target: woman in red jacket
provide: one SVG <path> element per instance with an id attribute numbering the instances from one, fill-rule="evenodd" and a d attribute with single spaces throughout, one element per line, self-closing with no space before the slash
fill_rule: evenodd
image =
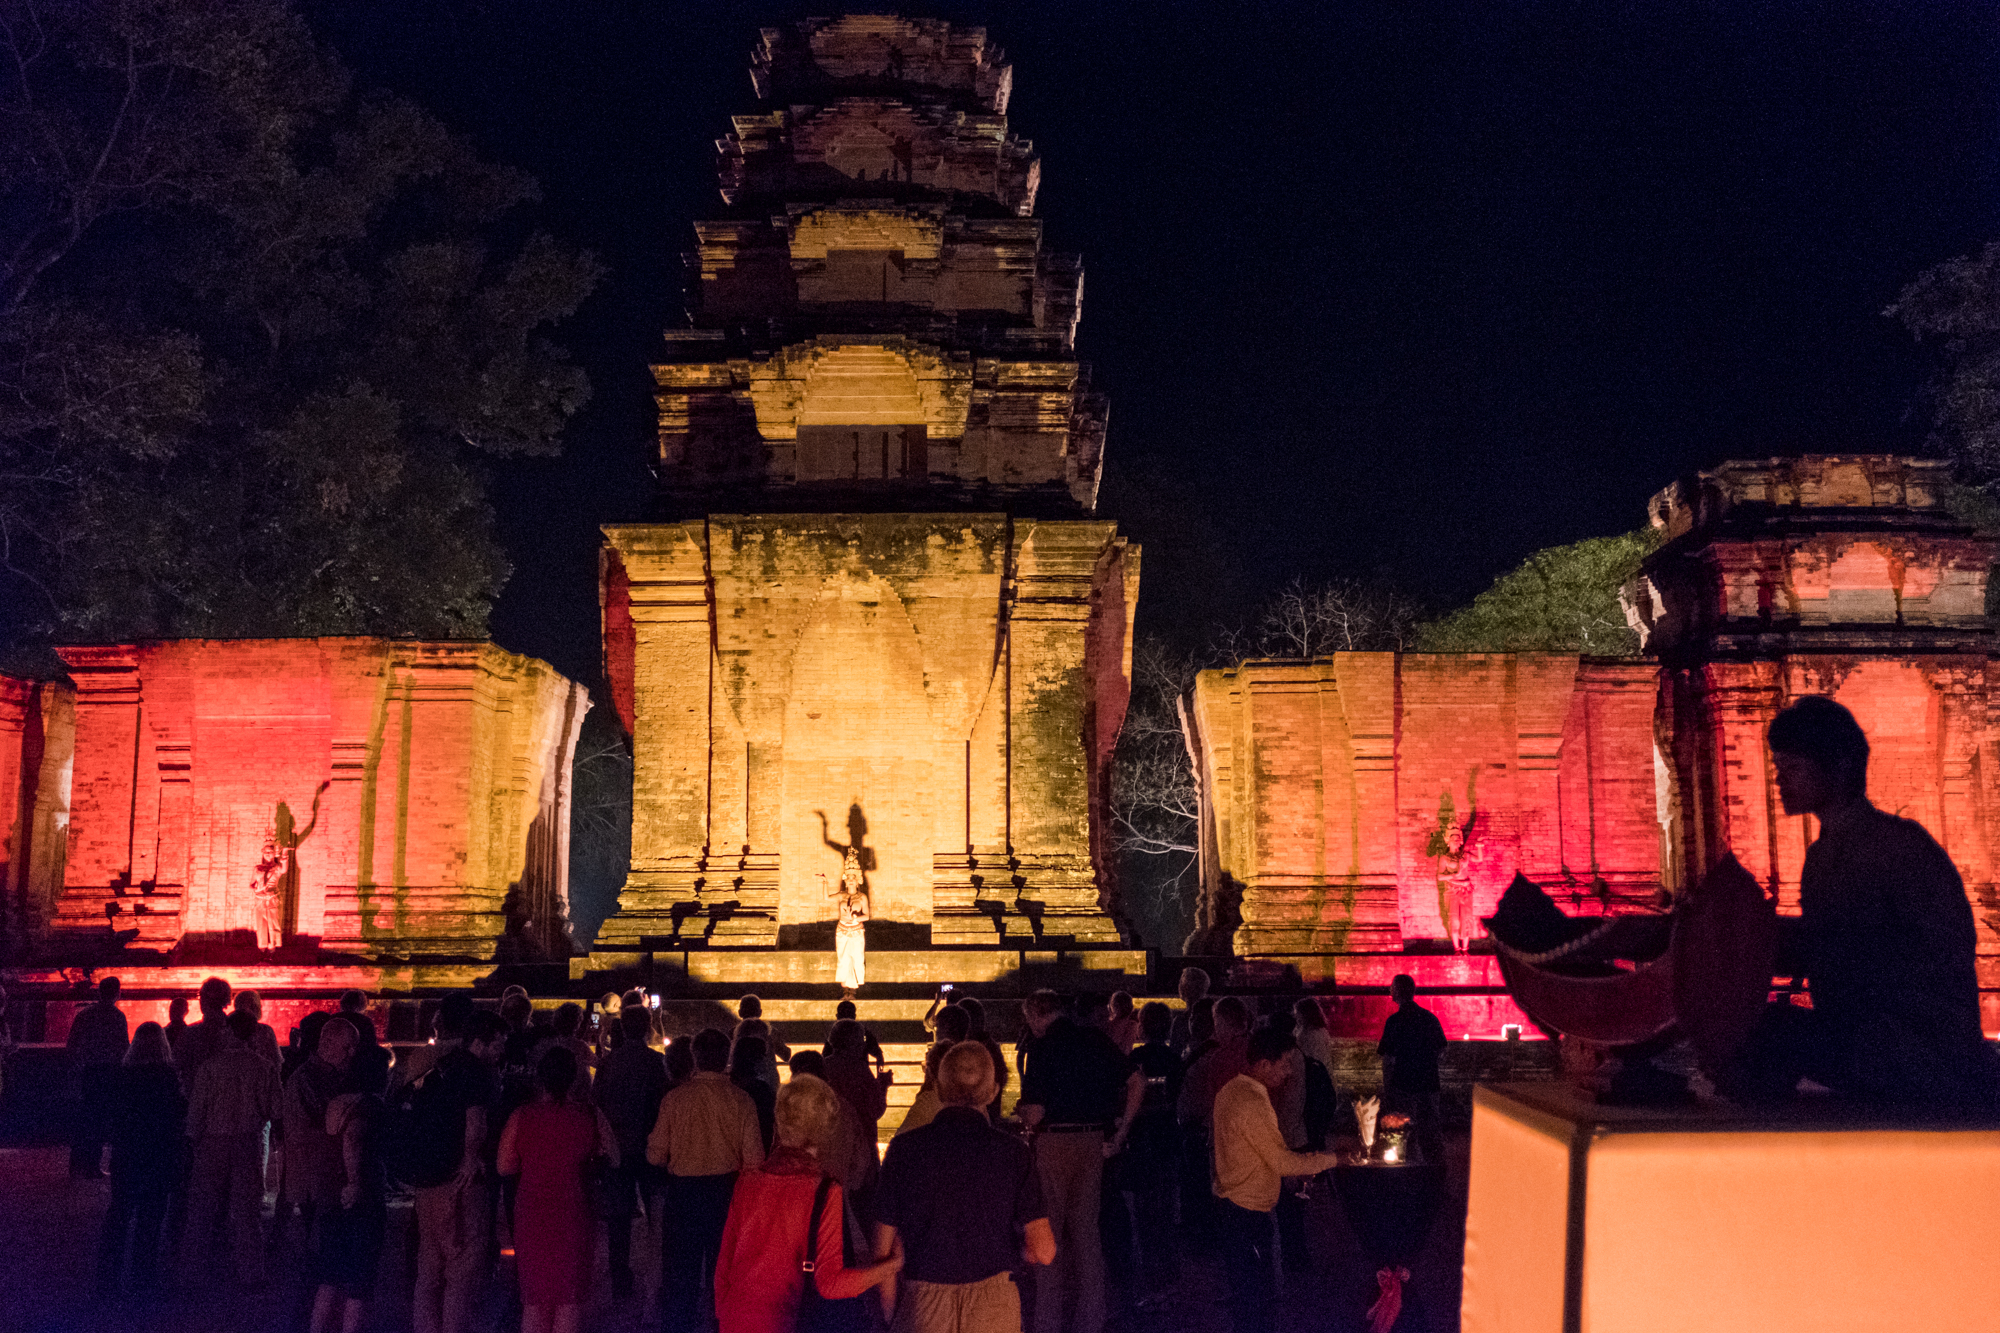
<path id="1" fill-rule="evenodd" d="M 777 1148 L 759 1169 L 742 1173 L 736 1184 L 715 1270 L 715 1306 L 722 1333 L 792 1333 L 803 1292 L 809 1221 L 823 1172 L 817 1155 L 840 1114 L 838 1098 L 826 1082 L 810 1075 L 795 1074 L 777 1094 L 775 1120 Z M 861 1268 L 847 1266 L 844 1255 L 844 1199 L 839 1183 L 830 1183 L 812 1247 L 817 1291 L 824 1299 L 854 1298 L 892 1278 L 903 1266 L 900 1243 L 888 1259 Z"/>

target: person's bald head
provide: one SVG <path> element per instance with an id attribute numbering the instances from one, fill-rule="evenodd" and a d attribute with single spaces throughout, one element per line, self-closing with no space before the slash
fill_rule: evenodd
<path id="1" fill-rule="evenodd" d="M 954 1045 L 945 1053 L 938 1067 L 935 1090 L 941 1104 L 953 1107 L 985 1108 L 997 1096 L 997 1078 L 990 1055 L 982 1043 L 975 1041 L 963 1041 Z"/>

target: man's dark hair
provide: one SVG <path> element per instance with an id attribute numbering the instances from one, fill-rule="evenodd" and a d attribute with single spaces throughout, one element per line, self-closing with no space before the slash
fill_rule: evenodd
<path id="1" fill-rule="evenodd" d="M 866 1030 L 854 1019 L 842 1019 L 835 1022 L 830 1029 L 827 1044 L 829 1050 L 836 1053 L 863 1051 L 866 1046 Z"/>
<path id="2" fill-rule="evenodd" d="M 751 1035 L 740 1038 L 734 1045 L 729 1058 L 729 1072 L 736 1077 L 755 1077 L 770 1048 L 764 1037 Z"/>
<path id="3" fill-rule="evenodd" d="M 816 1077 L 825 1078 L 825 1064 L 823 1055 L 819 1051 L 799 1050 L 792 1055 L 789 1062 L 789 1067 L 793 1075 L 807 1074 Z"/>
<path id="4" fill-rule="evenodd" d="M 1030 994 L 1023 1003 L 1024 1013 L 1037 1017 L 1050 1018 L 1064 1014 L 1066 1009 L 1061 996 L 1055 991 L 1048 989 L 1038 989 Z"/>
<path id="5" fill-rule="evenodd" d="M 582 1005 L 573 1002 L 566 1002 L 556 1008 L 552 1017 L 552 1026 L 557 1035 L 564 1038 L 574 1038 L 581 1027 L 583 1015 Z"/>
<path id="6" fill-rule="evenodd" d="M 471 994 L 464 991 L 455 991 L 445 996 L 440 1003 L 436 1018 L 438 1035 L 442 1038 L 464 1038 L 468 1033 L 468 1026 L 478 1010 Z"/>
<path id="7" fill-rule="evenodd" d="M 1413 999 L 1416 992 L 1416 982 L 1410 974 L 1398 974 L 1391 980 L 1390 991 L 1392 998 L 1406 992 Z"/>
<path id="8" fill-rule="evenodd" d="M 1866 773 L 1870 749 L 1866 736 L 1850 711 L 1827 696 L 1803 696 L 1781 711 L 1770 725 L 1768 738 L 1771 750 L 1812 760 L 1840 785 L 1846 795 L 1857 798 L 1866 794 Z"/>
<path id="9" fill-rule="evenodd" d="M 464 1034 L 467 1044 L 487 1044 L 504 1038 L 512 1031 L 505 1020 L 492 1011 L 481 1010 L 474 1013 L 465 1026 Z"/>
<path id="10" fill-rule="evenodd" d="M 303 1054 L 308 1055 L 315 1053 L 325 1025 L 332 1019 L 333 1015 L 316 1011 L 303 1016 L 298 1025 L 294 1043 Z"/>
<path id="11" fill-rule="evenodd" d="M 350 989 L 343 992 L 338 1001 L 338 1008 L 340 1012 L 352 1014 L 362 1012 L 367 1008 L 368 1000 L 366 993 L 359 989 Z"/>
<path id="12" fill-rule="evenodd" d="M 1249 1032 L 1251 1025 L 1251 1018 L 1248 1006 L 1240 997 L 1231 995 L 1220 998 L 1215 1004 L 1214 1015 L 1218 1025 L 1229 1022 L 1236 1032 Z"/>
<path id="13" fill-rule="evenodd" d="M 741 997 L 738 1004 L 738 1015 L 740 1019 L 756 1019 L 762 1017 L 762 1006 L 760 997 L 752 993 Z"/>
<path id="14" fill-rule="evenodd" d="M 854 1001 L 847 999 L 843 999 L 836 1004 L 835 1020 L 856 1019 L 858 1011 Z"/>
<path id="15" fill-rule="evenodd" d="M 536 1077 L 538 1082 L 554 1099 L 561 1101 L 567 1096 L 578 1075 L 578 1062 L 574 1052 L 565 1046 L 557 1045 L 550 1048 L 537 1062 Z"/>
<path id="16" fill-rule="evenodd" d="M 694 1072 L 693 1040 L 684 1036 L 675 1039 L 668 1043 L 663 1053 L 663 1058 L 669 1080 L 675 1085 L 685 1082 Z"/>
<path id="17" fill-rule="evenodd" d="M 232 988 L 229 982 L 222 978 L 211 976 L 202 982 L 198 995 L 199 1006 L 204 1015 L 218 1014 L 227 1008 L 232 994 Z"/>
<path id="18" fill-rule="evenodd" d="M 970 1018 L 962 1009 L 956 1006 L 947 1006 L 938 1012 L 935 1019 L 937 1040 L 954 1043 L 968 1039 L 970 1035 Z"/>
<path id="19" fill-rule="evenodd" d="M 1142 1034 L 1148 1042 L 1159 1042 L 1167 1040 L 1171 1032 L 1172 1010 L 1163 1002 L 1151 1001 L 1140 1008 L 1139 1017 Z"/>
<path id="20" fill-rule="evenodd" d="M 1250 1033 L 1247 1058 L 1248 1062 L 1253 1065 L 1260 1062 L 1280 1060 L 1297 1045 L 1291 1032 L 1282 1027 L 1267 1024 Z"/>
<path id="21" fill-rule="evenodd" d="M 651 1024 L 651 1016 L 648 1010 L 643 1008 L 625 1008 L 620 1011 L 617 1018 L 626 1039 L 645 1043 L 650 1036 Z"/>
<path id="22" fill-rule="evenodd" d="M 258 1022 L 256 1016 L 249 1011 L 240 1009 L 231 1013 L 226 1020 L 230 1031 L 238 1040 L 247 1043 L 253 1038 Z"/>
<path id="23" fill-rule="evenodd" d="M 116 1001 L 121 989 L 121 982 L 119 977 L 115 975 L 107 975 L 98 982 L 98 990 L 101 1000 L 108 1003 Z"/>
<path id="24" fill-rule="evenodd" d="M 731 1046 L 730 1039 L 726 1034 L 715 1028 L 705 1028 L 693 1038 L 692 1049 L 695 1070 L 702 1072 L 724 1072 L 727 1067 Z"/>

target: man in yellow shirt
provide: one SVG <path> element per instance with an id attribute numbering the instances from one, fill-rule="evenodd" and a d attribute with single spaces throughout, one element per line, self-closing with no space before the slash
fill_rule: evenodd
<path id="1" fill-rule="evenodd" d="M 1213 1120 L 1212 1189 L 1223 1217 L 1224 1255 L 1230 1283 L 1233 1324 L 1238 1333 L 1272 1333 L 1276 1290 L 1273 1217 L 1284 1176 L 1312 1176 L 1336 1166 L 1340 1159 L 1333 1153 L 1296 1153 L 1287 1148 L 1270 1096 L 1292 1076 L 1292 1063 L 1286 1058 L 1295 1044 L 1290 1032 L 1266 1026 L 1250 1034 L 1247 1072 L 1235 1076 L 1216 1093 Z"/>

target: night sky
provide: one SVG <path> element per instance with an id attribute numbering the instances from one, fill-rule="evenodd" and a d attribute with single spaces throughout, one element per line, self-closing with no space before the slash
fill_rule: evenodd
<path id="1" fill-rule="evenodd" d="M 1348 2 L 1299 5 L 1004 3 L 907 10 L 985 24 L 1016 65 L 1011 122 L 1043 155 L 1039 209 L 1052 247 L 1084 252 L 1088 275 L 1079 347 L 1113 406 L 1102 510 L 1147 545 L 1141 625 L 1191 636 L 1289 579 L 1383 574 L 1440 608 L 1466 599 L 1535 548 L 1637 527 L 1646 497 L 1687 469 L 1779 452 L 1916 449 L 1925 434 L 1913 400 L 1929 361 L 1880 311 L 1917 271 L 2000 235 L 2000 5 L 1981 3 Z M 414 96 L 495 159 L 529 169 L 544 185 L 541 225 L 605 258 L 612 276 L 559 336 L 588 368 L 597 394 L 557 460 L 506 464 L 497 474 L 502 531 L 516 569 L 493 621 L 500 642 L 596 680 L 595 525 L 644 517 L 652 489 L 649 363 L 663 326 L 681 323 L 681 262 L 694 217 L 716 213 L 712 143 L 754 102 L 745 68 L 757 26 L 834 7 L 649 0 L 319 0 L 307 12 L 365 81 Z"/>

